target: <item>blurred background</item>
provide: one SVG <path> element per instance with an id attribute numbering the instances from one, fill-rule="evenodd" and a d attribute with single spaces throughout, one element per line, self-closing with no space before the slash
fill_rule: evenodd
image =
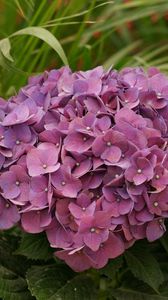
<path id="1" fill-rule="evenodd" d="M 68 61 L 70 67 L 74 70 L 84 69 L 83 70 L 92 68 L 98 65 L 103 65 L 106 69 L 112 66 L 119 69 L 125 66 L 142 66 L 146 68 L 150 66 L 156 66 L 162 71 L 168 73 L 168 0 L 118 0 L 110 1 L 88 0 L 11 0 L 0 0 L 0 96 L 7 98 L 18 91 L 18 89 L 26 83 L 29 76 L 47 70 L 60 67 Z"/>

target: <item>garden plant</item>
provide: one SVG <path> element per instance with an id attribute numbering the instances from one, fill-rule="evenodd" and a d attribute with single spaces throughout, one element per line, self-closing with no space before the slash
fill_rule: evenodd
<path id="1" fill-rule="evenodd" d="M 0 266 L 0 299 L 5 300 L 134 300 L 168 300 L 168 122 L 168 67 L 167 58 L 168 2 L 164 0 L 117 0 L 113 1 L 43 0 L 13 0 L 9 1 L 1 0 L 0 5 L 1 18 L 0 61 Z"/>

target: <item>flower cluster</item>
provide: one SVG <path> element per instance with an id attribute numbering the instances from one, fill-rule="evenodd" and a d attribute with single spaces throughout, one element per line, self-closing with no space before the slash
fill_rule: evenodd
<path id="1" fill-rule="evenodd" d="M 165 231 L 164 221 L 168 215 L 168 78 L 154 68 L 150 68 L 146 74 L 141 68 L 126 68 L 118 72 L 112 69 L 104 73 L 102 66 L 86 72 L 81 71 L 73 73 L 67 66 L 29 79 L 28 85 L 20 89 L 18 95 L 11 97 L 8 102 L 0 98 L 0 166 L 1 170 L 0 183 L 0 229 L 7 229 L 18 223 L 26 232 L 35 233 L 45 231 L 51 247 L 57 248 L 55 255 L 63 260 L 76 271 L 82 271 L 91 267 L 98 268 L 105 266 L 109 259 L 114 258 L 120 255 L 137 240 L 145 238 L 152 242 L 162 236 Z"/>

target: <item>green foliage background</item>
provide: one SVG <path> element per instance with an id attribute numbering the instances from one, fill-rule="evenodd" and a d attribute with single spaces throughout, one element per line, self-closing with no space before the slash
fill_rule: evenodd
<path id="1" fill-rule="evenodd" d="M 118 69 L 125 66 L 134 66 L 139 65 L 145 67 L 156 66 L 166 73 L 168 72 L 168 0 L 116 0 L 112 1 L 80 0 L 0 0 L 0 95 L 6 98 L 17 92 L 20 87 L 26 83 L 29 76 L 41 72 L 47 69 L 57 68 L 68 62 L 69 66 L 74 70 L 92 68 L 98 65 L 104 65 L 105 69 L 112 65 Z M 49 246 L 44 234 L 35 235 L 25 234 L 18 229 L 15 229 L 0 233 L 0 299 L 7 300 L 107 300 L 168 300 L 168 233 L 159 241 L 150 244 L 145 241 L 138 242 L 122 256 L 109 262 L 107 266 L 99 271 L 90 270 L 81 274 L 76 274 L 61 262 L 53 258 L 53 251 Z"/>

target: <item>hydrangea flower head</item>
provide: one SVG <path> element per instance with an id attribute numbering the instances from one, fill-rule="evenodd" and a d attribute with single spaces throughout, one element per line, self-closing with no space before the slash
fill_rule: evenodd
<path id="1" fill-rule="evenodd" d="M 1 97 L 0 115 L 0 230 L 8 229 L 18 223 L 26 232 L 33 233 L 45 232 L 51 247 L 56 248 L 55 255 L 66 262 L 70 267 L 79 272 L 92 268 L 98 269 L 103 267 L 112 259 L 120 255 L 137 240 L 146 238 L 151 242 L 161 237 L 166 229 L 164 223 L 168 216 L 168 78 L 153 67 L 146 72 L 141 68 L 128 68 L 118 71 L 112 69 L 106 72 L 100 67 L 85 72 L 79 71 L 74 73 L 67 67 L 58 69 L 30 78 L 28 84 L 6 102 Z"/>

